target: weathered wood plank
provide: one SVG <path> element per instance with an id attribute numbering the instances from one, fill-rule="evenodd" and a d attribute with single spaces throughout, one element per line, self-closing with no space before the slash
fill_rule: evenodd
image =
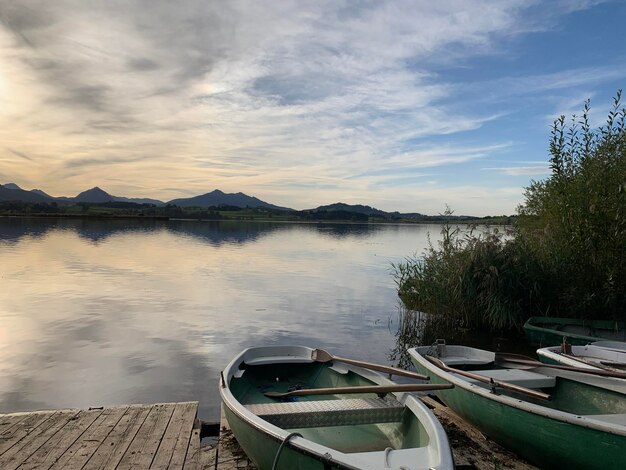
<path id="1" fill-rule="evenodd" d="M 175 408 L 175 404 L 156 404 L 154 406 L 129 447 L 119 464 L 116 470 L 130 470 L 136 468 L 149 468 L 168 424 Z"/>
<path id="2" fill-rule="evenodd" d="M 219 437 L 215 452 L 210 452 L 214 458 L 208 465 L 212 463 L 213 467 L 208 467 L 220 470 L 256 470 L 256 468 L 250 461 L 245 453 L 239 445 L 234 436 L 224 413 L 224 405 L 222 404 L 221 409 L 220 428 Z M 210 455 L 205 457 L 209 459 Z"/>
<path id="3" fill-rule="evenodd" d="M 28 417 L 28 415 L 23 413 L 17 414 L 10 414 L 0 415 L 0 439 L 3 439 L 3 435 L 14 426 Z"/>
<path id="4" fill-rule="evenodd" d="M 186 456 L 184 466 L 184 470 L 200 470 L 200 423 L 196 420 L 189 442 Z"/>
<path id="5" fill-rule="evenodd" d="M 151 410 L 151 406 L 141 405 L 131 405 L 127 411 L 104 441 L 100 445 L 97 450 L 91 457 L 88 462 L 84 465 L 83 470 L 88 470 L 115 469 L 133 440 Z"/>
<path id="6" fill-rule="evenodd" d="M 47 470 L 74 444 L 97 418 L 103 413 L 103 409 L 83 411 L 73 419 L 72 419 L 58 432 L 47 441 L 20 465 L 20 470 Z"/>
<path id="7" fill-rule="evenodd" d="M 124 414 L 128 407 L 118 407 L 114 408 L 105 408 L 103 411 L 84 434 L 52 465 L 51 469 L 80 469 L 96 450 Z"/>
<path id="8" fill-rule="evenodd" d="M 163 437 L 150 468 L 155 470 L 178 469 L 182 469 L 184 464 L 189 439 L 192 433 L 197 414 L 198 402 L 190 402 L 188 403 L 177 403 L 168 426 Z"/>
<path id="9" fill-rule="evenodd" d="M 4 453 L 29 435 L 39 426 L 54 415 L 57 412 L 50 412 L 44 413 L 38 412 L 29 415 L 4 432 L 0 441 L 0 465 L 3 461 Z"/>
<path id="10" fill-rule="evenodd" d="M 33 454 L 53 436 L 68 424 L 71 419 L 78 415 L 81 412 L 77 410 L 64 410 L 56 413 L 45 421 L 45 425 L 40 425 L 24 439 L 3 454 L 2 464 L 1 468 L 4 470 L 14 470 Z"/>

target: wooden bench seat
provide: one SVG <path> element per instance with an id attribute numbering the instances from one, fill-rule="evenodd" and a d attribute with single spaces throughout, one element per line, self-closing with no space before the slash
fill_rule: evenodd
<path id="1" fill-rule="evenodd" d="M 358 398 L 306 401 L 287 402 L 245 405 L 247 409 L 256 415 L 269 422 L 284 429 L 347 425 L 370 424 L 374 423 L 395 422 L 401 419 L 404 406 L 391 396 L 383 398 Z"/>
<path id="2" fill-rule="evenodd" d="M 484 376 L 488 378 L 492 378 L 497 381 L 505 382 L 527 388 L 547 388 L 554 387 L 556 383 L 555 377 L 549 376 L 526 370 L 516 369 L 494 369 L 492 370 L 481 370 L 473 371 L 473 373 Z M 472 383 L 482 384 L 481 382 L 471 379 L 467 379 Z"/>

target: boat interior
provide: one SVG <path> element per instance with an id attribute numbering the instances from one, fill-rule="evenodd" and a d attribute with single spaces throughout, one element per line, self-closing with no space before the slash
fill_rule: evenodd
<path id="1" fill-rule="evenodd" d="M 593 375 L 567 372 L 545 367 L 527 368 L 504 368 L 496 365 L 492 359 L 494 353 L 484 352 L 492 356 L 481 355 L 479 350 L 470 351 L 467 347 L 465 354 L 460 347 L 449 346 L 442 348 L 434 355 L 448 366 L 482 376 L 498 382 L 504 382 L 531 390 L 539 391 L 550 395 L 550 400 L 545 400 L 526 394 L 498 387 L 494 388 L 496 393 L 548 408 L 594 419 L 608 423 L 626 426 L 626 402 L 624 393 L 600 385 L 607 380 Z M 491 391 L 491 385 L 478 380 L 455 374 L 460 379 Z M 622 382 L 622 379 L 608 379 L 612 381 Z M 582 380 L 574 380 L 573 376 L 577 376 Z"/>
<path id="2" fill-rule="evenodd" d="M 264 396 L 265 392 L 284 392 L 306 388 L 319 388 L 376 385 L 374 382 L 354 372 L 341 364 L 311 362 L 292 364 L 243 364 L 231 380 L 230 389 L 236 399 L 250 411 L 264 420 L 290 432 L 299 432 L 304 438 L 344 453 L 388 452 L 388 448 L 395 450 L 426 447 L 429 440 L 427 432 L 412 411 L 397 401 L 392 393 L 382 396 L 367 394 L 316 395 L 293 397 L 281 400 Z"/>

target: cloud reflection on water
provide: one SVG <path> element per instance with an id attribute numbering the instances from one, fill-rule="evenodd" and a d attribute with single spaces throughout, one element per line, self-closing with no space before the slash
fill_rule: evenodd
<path id="1" fill-rule="evenodd" d="M 188 222 L 148 223 L 30 219 L 0 219 L 1 290 L 0 295 L 0 411 L 92 406 L 140 402 L 200 400 L 202 418 L 217 419 L 219 407 L 216 395 L 218 373 L 241 348 L 262 344 L 307 344 L 329 348 L 336 353 L 385 362 L 394 340 L 387 323 L 398 309 L 389 263 L 424 249 L 427 233 L 438 233 L 438 226 L 377 226 Z"/>

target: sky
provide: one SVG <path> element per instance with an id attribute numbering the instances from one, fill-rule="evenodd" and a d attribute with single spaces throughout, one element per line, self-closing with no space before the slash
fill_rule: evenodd
<path id="1" fill-rule="evenodd" d="M 54 196 L 71 196 L 97 185 L 116 196 L 157 198 L 165 201 L 213 191 L 242 192 L 281 206 L 304 209 L 335 202 L 371 205 L 383 210 L 437 214 L 449 206 L 458 214 L 487 215 L 514 214 L 530 181 L 547 178 L 549 125 L 557 115 L 579 113 L 586 99 L 591 99 L 592 123 L 601 125 L 616 91 L 626 86 L 626 2 L 593 0 L 505 0 L 342 1 L 82 0 L 1 0 L 0 5 L 0 183 L 14 182 L 26 189 L 39 188 Z"/>

